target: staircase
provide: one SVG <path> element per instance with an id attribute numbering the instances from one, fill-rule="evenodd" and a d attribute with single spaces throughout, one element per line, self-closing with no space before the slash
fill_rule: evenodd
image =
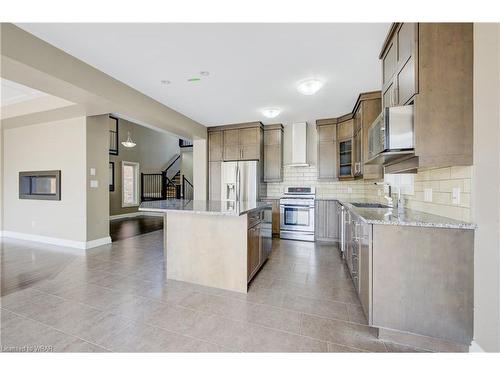
<path id="1" fill-rule="evenodd" d="M 193 195 L 193 184 L 183 175 L 181 175 L 179 168 L 178 158 L 181 156 L 177 155 L 165 170 L 160 173 L 153 173 L 151 174 L 141 173 L 141 202 L 146 201 L 172 199 L 192 199 Z M 174 172 L 176 168 L 178 170 Z"/>

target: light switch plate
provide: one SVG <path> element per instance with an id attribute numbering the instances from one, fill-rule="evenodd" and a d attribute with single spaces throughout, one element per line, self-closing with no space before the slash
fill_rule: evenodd
<path id="1" fill-rule="evenodd" d="M 96 174 L 96 169 L 94 168 L 90 168 L 90 174 L 91 176 L 95 176 Z"/>
<path id="2" fill-rule="evenodd" d="M 432 202 L 432 188 L 428 188 L 424 189 L 424 201 L 428 202 Z"/>
<path id="3" fill-rule="evenodd" d="M 460 203 L 460 197 L 461 189 L 458 187 L 454 187 L 452 190 L 452 204 L 459 205 Z"/>
<path id="4" fill-rule="evenodd" d="M 90 183 L 90 187 L 93 188 L 98 188 L 98 180 L 91 180 Z"/>

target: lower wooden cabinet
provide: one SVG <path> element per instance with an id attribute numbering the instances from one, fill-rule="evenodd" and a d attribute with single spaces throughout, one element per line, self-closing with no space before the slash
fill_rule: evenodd
<path id="1" fill-rule="evenodd" d="M 260 232 L 261 228 L 261 224 L 258 224 L 248 229 L 247 256 L 247 270 L 248 282 L 251 279 L 258 269 L 261 263 L 262 245 L 262 238 Z"/>
<path id="2" fill-rule="evenodd" d="M 340 239 L 340 230 L 339 230 L 341 210 L 341 205 L 335 200 L 316 200 L 315 207 L 315 238 L 317 241 L 332 242 L 338 242 Z"/>

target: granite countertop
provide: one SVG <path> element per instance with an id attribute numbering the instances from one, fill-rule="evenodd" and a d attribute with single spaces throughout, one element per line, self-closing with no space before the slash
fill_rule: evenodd
<path id="1" fill-rule="evenodd" d="M 367 203 L 373 203 L 373 201 L 368 201 L 364 199 L 356 199 L 351 201 L 337 200 L 343 205 L 365 222 L 369 224 L 385 225 L 430 227 L 454 229 L 476 229 L 475 224 L 464 222 L 441 216 L 414 210 L 406 209 L 399 215 L 397 209 L 383 208 L 366 208 L 356 207 L 350 204 L 354 202 Z"/>
<path id="2" fill-rule="evenodd" d="M 240 216 L 256 210 L 260 210 L 271 206 L 270 204 L 263 202 L 251 202 L 244 201 L 240 202 L 222 201 L 209 201 L 195 200 L 173 199 L 166 200 L 150 201 L 141 203 L 138 211 L 144 211 L 161 212 L 165 213 L 170 212 L 184 212 L 200 214 L 235 216 Z"/>

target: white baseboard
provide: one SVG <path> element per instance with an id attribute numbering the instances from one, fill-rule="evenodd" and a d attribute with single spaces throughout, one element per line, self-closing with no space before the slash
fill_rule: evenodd
<path id="1" fill-rule="evenodd" d="M 163 216 L 163 213 L 146 211 L 137 211 L 139 212 L 134 212 L 125 214 L 113 215 L 108 218 L 111 220 L 113 220 L 125 218 L 129 218 L 141 216 Z"/>
<path id="2" fill-rule="evenodd" d="M 17 232 L 7 231 L 1 231 L 1 237 L 11 238 L 54 245 L 84 250 L 111 243 L 111 237 L 109 236 L 94 240 L 85 242 L 86 241 L 77 241 L 45 236 Z"/>
<path id="3" fill-rule="evenodd" d="M 477 342 L 473 340 L 469 348 L 469 352 L 480 353 L 486 352 L 485 351 Z"/>

